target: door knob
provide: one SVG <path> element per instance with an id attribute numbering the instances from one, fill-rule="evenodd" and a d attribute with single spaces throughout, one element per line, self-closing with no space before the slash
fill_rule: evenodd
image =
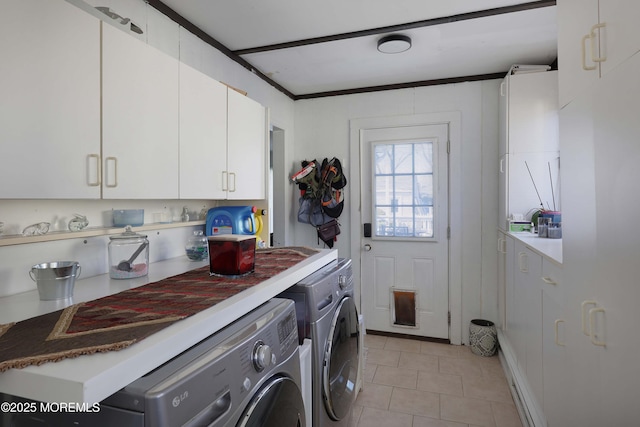
<path id="1" fill-rule="evenodd" d="M 364 247 L 365 251 L 371 251 L 372 248 L 370 244 L 365 244 Z"/>

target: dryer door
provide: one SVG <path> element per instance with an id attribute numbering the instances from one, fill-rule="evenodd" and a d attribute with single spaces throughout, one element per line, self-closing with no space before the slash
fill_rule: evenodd
<path id="1" fill-rule="evenodd" d="M 359 329 L 357 312 L 353 298 L 345 297 L 340 302 L 334 314 L 324 358 L 323 377 L 323 389 L 325 405 L 330 416 L 335 420 L 339 420 L 349 415 L 355 398 L 355 392 L 358 369 L 358 357 Z"/>
<path id="2" fill-rule="evenodd" d="M 304 405 L 301 392 L 299 388 L 293 380 L 287 377 L 271 377 L 257 393 L 249 403 L 238 423 L 238 427 L 306 427 Z"/>

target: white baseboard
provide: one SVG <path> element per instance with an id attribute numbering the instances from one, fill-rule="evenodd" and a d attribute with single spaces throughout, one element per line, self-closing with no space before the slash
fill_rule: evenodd
<path id="1" fill-rule="evenodd" d="M 501 329 L 498 329 L 498 338 L 500 346 L 499 357 L 509 384 L 514 401 L 520 416 L 523 427 L 547 427 L 546 419 L 530 387 L 525 375 L 519 368 L 515 354 L 510 344 L 508 339 Z"/>

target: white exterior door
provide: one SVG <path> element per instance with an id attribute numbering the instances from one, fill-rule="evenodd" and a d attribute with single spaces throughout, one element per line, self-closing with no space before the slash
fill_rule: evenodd
<path id="1" fill-rule="evenodd" d="M 361 200 L 361 221 L 365 226 L 361 240 L 362 302 L 366 328 L 372 330 L 449 339 L 448 316 L 449 307 L 448 298 L 448 222 L 448 123 L 423 126 L 409 126 L 362 130 L 360 144 L 360 158 L 362 183 Z"/>

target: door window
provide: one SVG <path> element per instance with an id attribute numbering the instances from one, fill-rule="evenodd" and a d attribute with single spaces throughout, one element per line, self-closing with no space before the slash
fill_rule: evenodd
<path id="1" fill-rule="evenodd" d="M 389 237 L 434 239 L 434 221 L 435 217 L 434 200 L 434 144 L 430 141 L 418 142 L 404 142 L 375 143 L 373 148 L 373 183 L 374 187 L 373 196 L 373 218 L 375 233 L 375 237 Z"/>

